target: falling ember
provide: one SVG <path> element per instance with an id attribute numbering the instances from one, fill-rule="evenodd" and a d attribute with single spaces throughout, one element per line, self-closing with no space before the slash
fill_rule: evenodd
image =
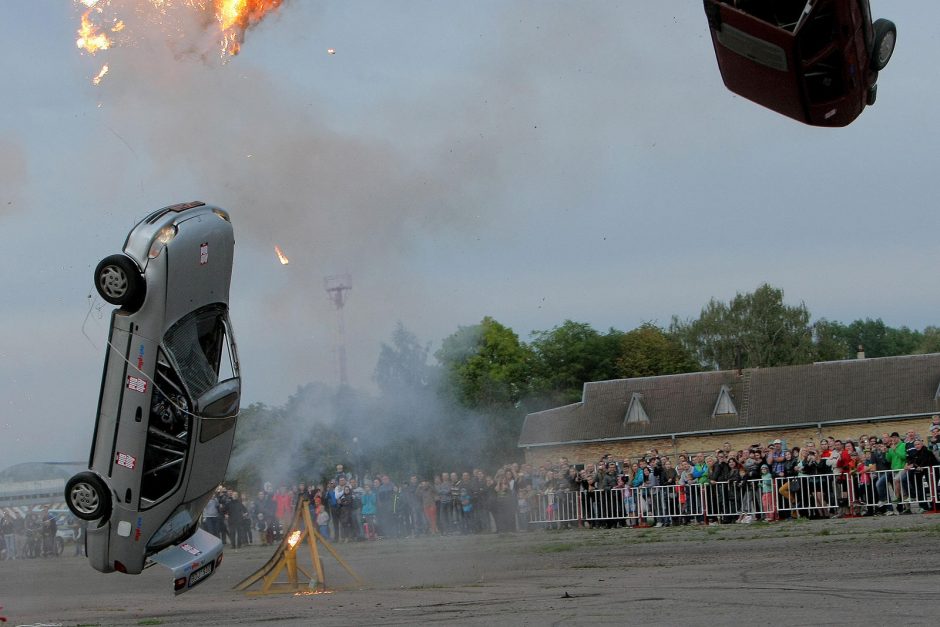
<path id="1" fill-rule="evenodd" d="M 288 538 L 288 543 L 291 549 L 295 547 L 299 541 L 301 534 L 301 530 L 295 530 Z"/>
<path id="2" fill-rule="evenodd" d="M 88 19 L 90 9 L 81 16 L 81 26 L 78 32 L 78 38 L 76 42 L 77 47 L 93 54 L 100 50 L 106 50 L 110 48 L 111 42 L 107 35 L 99 31 L 95 25 Z"/>
<path id="3" fill-rule="evenodd" d="M 284 255 L 279 246 L 275 245 L 275 252 L 279 260 L 282 265 L 286 265 L 289 263 L 289 259 Z"/>
<path id="4" fill-rule="evenodd" d="M 109 67 L 106 63 L 101 69 L 97 75 L 91 80 L 94 85 L 99 85 L 103 77 L 109 72 Z"/>
<path id="5" fill-rule="evenodd" d="M 335 55 L 335 49 L 333 48 L 329 48 L 328 50 L 327 48 L 327 53 L 330 55 Z"/>

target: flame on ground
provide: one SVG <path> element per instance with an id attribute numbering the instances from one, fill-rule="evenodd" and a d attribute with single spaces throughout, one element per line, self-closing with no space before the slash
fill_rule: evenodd
<path id="1" fill-rule="evenodd" d="M 286 265 L 289 263 L 289 259 L 284 255 L 279 246 L 275 245 L 275 252 L 279 260 L 282 265 Z"/>
<path id="2" fill-rule="evenodd" d="M 295 530 L 288 538 L 288 543 L 291 549 L 292 549 L 296 546 L 300 539 L 301 534 L 301 530 Z"/>

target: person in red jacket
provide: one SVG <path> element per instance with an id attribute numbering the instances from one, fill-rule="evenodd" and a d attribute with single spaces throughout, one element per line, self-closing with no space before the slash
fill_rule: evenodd
<path id="1" fill-rule="evenodd" d="M 292 511 L 292 495 L 286 485 L 282 485 L 278 489 L 274 496 L 275 508 L 275 515 L 285 530 L 289 524 Z"/>

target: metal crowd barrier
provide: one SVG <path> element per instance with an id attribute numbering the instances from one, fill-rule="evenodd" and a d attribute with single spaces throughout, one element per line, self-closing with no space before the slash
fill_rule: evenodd
<path id="1" fill-rule="evenodd" d="M 837 516 L 852 517 L 883 510 L 894 511 L 900 506 L 912 511 L 940 512 L 940 465 L 929 468 L 903 471 L 893 470 L 827 474 L 673 486 L 646 486 L 587 491 L 560 491 L 534 494 L 530 499 L 529 524 L 542 526 L 616 524 L 639 526 L 668 522 L 730 522 L 752 520 L 776 520 L 783 514 L 792 517 L 816 515 L 820 517 Z"/>

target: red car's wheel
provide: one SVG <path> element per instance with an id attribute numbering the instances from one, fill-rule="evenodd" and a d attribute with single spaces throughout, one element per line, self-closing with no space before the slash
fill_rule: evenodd
<path id="1" fill-rule="evenodd" d="M 896 40 L 896 27 L 894 23 L 886 19 L 878 19 L 873 23 L 874 35 L 872 51 L 871 66 L 874 71 L 880 71 L 887 65 L 894 51 Z"/>

